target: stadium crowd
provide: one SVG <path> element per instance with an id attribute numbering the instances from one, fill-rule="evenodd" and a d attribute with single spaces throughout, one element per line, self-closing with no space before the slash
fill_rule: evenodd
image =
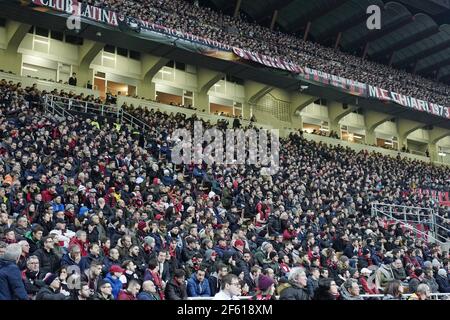
<path id="1" fill-rule="evenodd" d="M 248 21 L 242 16 L 234 18 L 211 9 L 193 4 L 193 1 L 181 0 L 164 1 L 160 0 L 145 0 L 141 1 L 125 0 L 86 0 L 90 4 L 99 7 L 105 7 L 132 17 L 221 42 L 228 45 L 273 57 L 279 57 L 300 65 L 364 83 L 398 93 L 445 106 L 450 106 L 450 89 L 448 85 L 365 59 L 309 41 L 305 41 L 301 38 L 268 28 Z"/>
<path id="2" fill-rule="evenodd" d="M 435 205 L 430 198 L 407 192 L 417 187 L 444 190 L 448 187 L 449 168 L 437 167 L 425 163 L 319 144 L 304 139 L 300 131 L 280 140 L 280 170 L 273 176 L 264 175 L 258 165 L 175 165 L 171 163 L 172 133 L 175 128 L 191 128 L 198 118 L 127 106 L 128 111 L 149 124 L 152 130 L 144 134 L 101 118 L 65 120 L 44 114 L 42 98 L 47 92 L 40 92 L 35 86 L 26 88 L 1 80 L 0 88 L 0 299 L 74 300 L 138 300 L 183 299 L 200 296 L 234 300 L 238 296 L 248 296 L 258 300 L 279 299 L 336 299 L 361 300 L 361 294 L 385 293 L 385 299 L 399 299 L 406 290 L 416 299 L 428 298 L 430 292 L 449 293 L 449 253 L 395 224 L 371 215 L 370 204 L 375 202 L 428 207 Z M 59 92 L 63 99 L 74 97 L 92 101 L 92 98 Z M 442 216 L 448 224 L 448 210 Z M 203 122 L 205 129 L 215 125 Z"/>

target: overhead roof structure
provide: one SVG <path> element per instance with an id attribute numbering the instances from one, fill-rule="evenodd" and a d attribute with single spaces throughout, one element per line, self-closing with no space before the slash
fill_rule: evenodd
<path id="1" fill-rule="evenodd" d="M 344 51 L 358 54 L 372 60 L 384 63 L 426 76 L 432 76 L 442 80 L 450 79 L 450 1 L 446 0 L 316 0 L 240 0 L 236 1 L 222 0 L 203 0 L 203 2 L 211 3 L 217 8 L 228 9 L 232 6 L 252 19 L 267 26 L 267 20 L 276 16 L 276 27 L 286 32 L 293 33 L 312 41 L 328 45 L 332 44 Z M 378 5 L 381 10 L 381 30 L 368 30 L 366 23 L 368 17 L 366 10 L 371 5 Z"/>

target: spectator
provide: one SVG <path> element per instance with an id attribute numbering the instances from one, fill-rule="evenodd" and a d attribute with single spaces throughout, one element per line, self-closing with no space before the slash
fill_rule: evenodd
<path id="1" fill-rule="evenodd" d="M 156 287 L 152 281 L 150 280 L 146 280 L 148 281 L 144 281 L 142 286 L 142 290 L 137 297 L 137 300 L 162 300 L 157 292 Z"/>
<path id="2" fill-rule="evenodd" d="M 137 294 L 139 293 L 141 285 L 137 282 L 138 281 L 132 280 L 128 283 L 127 289 L 125 290 L 120 291 L 119 295 L 117 300 L 137 300 Z"/>
<path id="3" fill-rule="evenodd" d="M 60 280 L 57 274 L 53 273 L 47 273 L 46 277 L 45 275 L 43 282 L 44 281 L 45 285 L 44 287 L 40 289 L 36 296 L 36 300 L 67 300 L 71 297 L 60 292 L 60 286 L 61 288 Z"/>
<path id="4" fill-rule="evenodd" d="M 113 265 L 110 269 L 108 275 L 103 279 L 111 285 L 112 289 L 112 294 L 114 298 L 114 300 L 117 300 L 120 292 L 123 286 L 123 284 L 120 280 L 121 275 L 122 275 L 125 270 L 121 268 L 121 267 L 117 265 Z"/>
<path id="5" fill-rule="evenodd" d="M 387 283 L 385 288 L 384 291 L 384 295 L 383 300 L 402 300 L 403 298 L 404 288 L 402 284 L 399 280 L 392 280 Z"/>
<path id="6" fill-rule="evenodd" d="M 338 288 L 335 281 L 331 279 L 325 278 L 321 278 L 318 282 L 318 286 L 314 292 L 313 299 L 311 300 L 335 300 L 339 297 L 339 293 Z"/>
<path id="7" fill-rule="evenodd" d="M 315 290 L 317 289 L 320 276 L 320 272 L 318 268 L 311 268 L 310 272 L 310 276 L 309 276 L 307 281 L 308 295 L 312 298 L 314 295 Z"/>
<path id="8" fill-rule="evenodd" d="M 98 292 L 94 294 L 94 296 L 93 300 L 114 300 L 114 298 L 112 294 L 112 286 L 109 282 L 102 280 L 98 283 Z"/>
<path id="9" fill-rule="evenodd" d="M 357 280 L 353 279 L 348 279 L 343 285 L 341 289 L 341 298 L 344 300 L 363 300 L 363 299 L 360 295 L 360 291 L 359 286 Z"/>
<path id="10" fill-rule="evenodd" d="M 42 274 L 54 273 L 61 267 L 61 262 L 59 258 L 54 251 L 54 241 L 52 237 L 48 236 L 42 239 L 43 243 L 43 248 L 39 249 L 34 252 L 34 255 L 38 257 L 40 264 L 40 270 Z"/>
<path id="11" fill-rule="evenodd" d="M 308 295 L 307 288 L 307 278 L 305 272 L 302 268 L 292 268 L 289 277 L 289 287 L 285 288 L 280 294 L 280 300 L 310 300 L 310 296 Z"/>
<path id="12" fill-rule="evenodd" d="M 210 290 L 209 282 L 208 281 L 205 277 L 206 272 L 204 269 L 200 269 L 193 273 L 187 282 L 187 293 L 188 297 L 210 297 L 212 296 Z"/>
<path id="13" fill-rule="evenodd" d="M 252 297 L 252 300 L 274 300 L 276 299 L 274 295 L 275 291 L 275 283 L 273 279 L 265 275 L 260 275 L 258 279 L 258 289 Z"/>
<path id="14" fill-rule="evenodd" d="M 21 274 L 19 269 L 17 266 L 22 250 L 21 246 L 18 244 L 10 244 L 6 249 L 4 253 L 0 258 L 0 300 L 28 300 L 28 296 L 23 282 L 21 278 Z"/>
<path id="15" fill-rule="evenodd" d="M 72 75 L 69 79 L 68 84 L 72 86 L 77 86 L 77 82 L 76 73 L 72 73 Z"/>
<path id="16" fill-rule="evenodd" d="M 174 271 L 174 278 L 168 282 L 165 289 L 165 293 L 164 295 L 167 300 L 184 300 L 188 297 L 187 296 L 185 281 L 185 271 L 180 269 Z"/>
<path id="17" fill-rule="evenodd" d="M 238 296 L 239 297 L 241 293 L 241 290 L 238 278 L 236 275 L 232 274 L 228 274 L 224 276 L 223 277 L 221 283 L 221 290 L 216 294 L 214 296 L 213 300 L 239 300 Z"/>
<path id="18" fill-rule="evenodd" d="M 416 290 L 414 292 L 409 298 L 408 300 L 427 300 L 430 298 L 431 294 L 431 292 L 429 286 L 426 284 L 422 283 L 418 285 Z"/>

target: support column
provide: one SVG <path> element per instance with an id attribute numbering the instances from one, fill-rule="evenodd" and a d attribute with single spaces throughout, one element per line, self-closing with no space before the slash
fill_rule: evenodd
<path id="1" fill-rule="evenodd" d="M 11 71 L 17 75 L 21 75 L 22 59 L 22 54 L 17 52 L 20 45 L 23 40 L 30 29 L 32 25 L 20 23 L 15 21 L 8 20 L 6 24 L 6 48 L 0 55 L 0 66 L 3 70 L 7 71 Z"/>
<path id="2" fill-rule="evenodd" d="M 209 97 L 208 92 L 212 86 L 225 77 L 225 74 L 216 72 L 211 70 L 202 68 L 198 68 L 197 73 L 197 86 L 198 90 L 195 99 L 195 105 L 198 110 L 204 110 L 209 112 Z"/>
<path id="3" fill-rule="evenodd" d="M 90 67 L 90 65 L 97 55 L 101 52 L 105 45 L 105 44 L 85 39 L 82 46 L 79 47 L 79 67 L 77 75 L 78 80 L 77 85 L 81 87 L 86 87 L 87 82 L 90 81 L 92 82 L 94 77 L 93 71 Z"/>
<path id="4" fill-rule="evenodd" d="M 429 140 L 430 142 L 428 148 L 429 154 L 432 162 L 433 161 L 434 162 L 439 160 L 438 150 L 437 143 L 442 139 L 448 136 L 450 136 L 450 130 L 438 127 L 434 127 L 433 129 L 429 131 Z"/>
<path id="5" fill-rule="evenodd" d="M 274 27 L 278 17 L 278 10 L 275 10 L 273 14 L 270 26 L 270 30 L 273 30 Z"/>
<path id="6" fill-rule="evenodd" d="M 404 146 L 407 147 L 407 136 L 416 130 L 425 126 L 425 124 L 410 120 L 404 119 L 398 119 L 397 124 L 397 130 L 399 135 L 398 138 L 399 149 L 400 149 Z"/>
<path id="7" fill-rule="evenodd" d="M 290 120 L 293 128 L 299 129 L 303 129 L 303 121 L 301 116 L 300 115 L 296 115 L 297 112 L 300 112 L 305 108 L 317 100 L 317 97 L 314 97 L 309 95 L 296 92 L 291 94 L 290 115 Z"/>
<path id="8" fill-rule="evenodd" d="M 392 119 L 391 115 L 381 113 L 366 109 L 364 113 L 364 117 L 366 129 L 366 143 L 370 145 L 372 145 L 376 144 L 376 140 L 375 131 L 376 128 L 383 123 Z"/>
<path id="9" fill-rule="evenodd" d="M 339 102 L 330 102 L 330 105 L 328 106 L 328 110 L 330 122 L 330 130 L 335 131 L 340 137 L 340 128 L 339 121 L 344 117 L 349 114 L 357 108 L 358 107 L 352 106 L 353 107 L 349 106 L 348 107 L 344 109 L 343 104 Z"/>
<path id="10" fill-rule="evenodd" d="M 152 81 L 154 77 L 170 60 L 166 58 L 158 57 L 148 54 L 143 54 L 141 60 L 141 79 L 140 84 L 138 90 L 138 95 L 147 99 L 155 100 L 156 96 L 156 90 L 155 85 Z"/>

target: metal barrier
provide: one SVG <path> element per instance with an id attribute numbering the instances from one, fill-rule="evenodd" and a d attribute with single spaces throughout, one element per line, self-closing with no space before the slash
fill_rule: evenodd
<path id="1" fill-rule="evenodd" d="M 97 103 L 51 95 L 46 95 L 44 99 L 46 111 L 63 116 L 68 115 L 74 117 L 73 113 L 80 113 L 88 115 L 99 116 L 109 118 L 121 124 L 126 124 L 131 126 L 132 128 L 139 129 L 144 133 L 151 129 L 149 125 L 125 111 L 120 107 L 113 105 L 99 104 Z"/>
<path id="2" fill-rule="evenodd" d="M 402 225 L 413 232 L 417 237 L 421 237 L 425 240 L 431 240 L 441 245 L 448 241 L 448 239 L 441 234 L 450 234 L 450 230 L 445 227 L 439 222 L 439 218 L 436 214 L 435 210 L 431 208 L 416 207 L 410 206 L 403 206 L 381 203 L 372 203 L 371 208 L 372 215 L 375 216 L 380 215 Z M 425 227 L 430 231 L 430 233 L 426 230 L 419 230 L 417 227 L 421 225 Z"/>

